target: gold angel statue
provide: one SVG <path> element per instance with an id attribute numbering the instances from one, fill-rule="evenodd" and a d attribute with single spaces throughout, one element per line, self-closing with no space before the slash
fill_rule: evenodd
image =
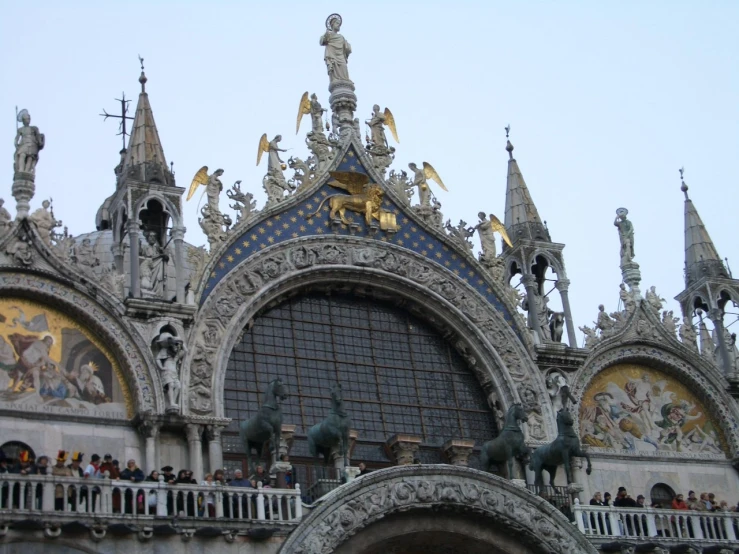
<path id="1" fill-rule="evenodd" d="M 395 119 L 391 111 L 387 108 L 381 113 L 379 105 L 374 105 L 372 117 L 366 123 L 370 129 L 370 141 L 373 145 L 385 147 L 388 145 L 383 126 L 387 126 L 390 130 L 395 142 L 399 143 Z"/>
<path id="2" fill-rule="evenodd" d="M 428 184 L 427 180 L 430 179 L 436 182 L 442 190 L 449 192 L 448 191 L 440 177 L 431 164 L 423 162 L 423 168 L 418 168 L 415 163 L 410 163 L 408 166 L 414 174 L 413 186 L 417 186 L 419 191 L 419 198 L 421 206 L 430 206 L 431 193 Z"/>
<path id="3" fill-rule="evenodd" d="M 300 101 L 296 124 L 296 134 L 298 133 L 302 117 L 308 114 L 311 114 L 312 133 L 322 133 L 322 119 L 323 115 L 327 110 L 322 108 L 315 93 L 309 96 L 307 91 L 303 93 Z"/>
<path id="4" fill-rule="evenodd" d="M 313 217 L 320 212 L 324 204 L 328 199 L 330 208 L 329 219 L 334 219 L 338 216 L 342 223 L 347 224 L 351 223 L 345 217 L 347 210 L 360 214 L 364 214 L 366 223 L 370 225 L 373 219 L 378 220 L 382 230 L 396 229 L 395 213 L 385 212 L 381 208 L 384 192 L 380 186 L 370 182 L 369 176 L 362 173 L 333 171 L 329 173 L 333 179 L 327 184 L 345 190 L 350 194 L 339 194 L 331 195 L 323 199 L 315 212 L 308 214 L 307 218 Z"/>
<path id="5" fill-rule="evenodd" d="M 212 213 L 219 212 L 219 196 L 223 189 L 223 186 L 220 177 L 225 170 L 219 169 L 208 176 L 208 166 L 203 166 L 196 174 L 193 178 L 186 199 L 187 202 L 192 198 L 199 186 L 205 185 L 209 208 Z"/>
<path id="6" fill-rule="evenodd" d="M 494 258 L 496 255 L 495 233 L 500 234 L 505 243 L 510 247 L 513 246 L 503 223 L 493 214 L 489 214 L 489 220 L 484 212 L 479 212 L 478 216 L 480 220 L 476 227 L 480 238 L 483 258 L 490 259 Z"/>

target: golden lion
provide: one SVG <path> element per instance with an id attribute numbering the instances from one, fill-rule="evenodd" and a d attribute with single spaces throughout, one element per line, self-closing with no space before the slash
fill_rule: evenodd
<path id="1" fill-rule="evenodd" d="M 329 218 L 334 219 L 338 213 L 340 220 L 345 224 L 349 224 L 345 217 L 346 210 L 361 214 L 365 214 L 365 219 L 368 226 L 371 222 L 372 218 L 380 220 L 380 209 L 384 193 L 380 186 L 376 185 L 372 185 L 368 187 L 367 191 L 359 194 L 346 195 L 338 194 L 329 196 L 323 199 L 319 205 L 317 210 L 307 217 L 312 217 L 320 212 L 325 202 L 329 199 L 329 205 L 330 209 Z"/>

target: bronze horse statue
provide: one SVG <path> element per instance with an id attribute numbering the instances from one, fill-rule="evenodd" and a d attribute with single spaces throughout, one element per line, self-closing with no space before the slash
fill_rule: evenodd
<path id="1" fill-rule="evenodd" d="M 253 471 L 251 456 L 251 449 L 255 448 L 257 452 L 257 459 L 260 460 L 266 443 L 270 441 L 275 462 L 279 457 L 279 448 L 282 429 L 282 414 L 279 401 L 287 398 L 287 390 L 280 378 L 274 378 L 268 385 L 264 394 L 264 400 L 258 412 L 247 421 L 242 421 L 239 426 L 239 435 L 247 454 L 249 470 Z"/>
<path id="2" fill-rule="evenodd" d="M 535 485 L 540 486 L 544 485 L 542 471 L 546 470 L 549 474 L 550 486 L 554 486 L 556 474 L 559 464 L 564 466 L 568 485 L 572 483 L 571 457 L 584 457 L 587 461 L 586 473 L 590 475 L 592 470 L 591 461 L 587 453 L 582 450 L 579 439 L 574 430 L 574 420 L 571 413 L 565 409 L 561 409 L 557 415 L 558 437 L 552 442 L 536 449 L 532 455 L 529 467 L 535 474 Z"/>
<path id="3" fill-rule="evenodd" d="M 511 406 L 506 413 L 504 426 L 499 436 L 492 440 L 484 443 L 481 450 L 481 470 L 491 472 L 490 465 L 498 463 L 507 462 L 507 479 L 513 479 L 514 458 L 522 458 L 526 462 L 531 452 L 529 447 L 525 444 L 523 435 L 519 423 L 527 420 L 526 414 L 521 404 L 517 403 Z"/>
<path id="4" fill-rule="evenodd" d="M 341 384 L 336 384 L 331 391 L 331 407 L 329 415 L 321 422 L 311 427 L 308 431 L 308 442 L 310 454 L 313 459 L 323 454 L 324 464 L 328 464 L 332 448 L 338 447 L 339 453 L 344 459 L 344 467 L 348 467 L 348 455 L 349 433 L 351 421 L 343 405 Z"/>

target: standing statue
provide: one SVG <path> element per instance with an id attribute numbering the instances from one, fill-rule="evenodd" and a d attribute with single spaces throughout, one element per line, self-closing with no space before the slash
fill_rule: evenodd
<path id="1" fill-rule="evenodd" d="M 165 265 L 168 261 L 168 257 L 164 249 L 160 246 L 156 231 L 151 231 L 146 234 L 146 242 L 141 246 L 140 255 L 140 282 L 142 295 L 149 297 L 162 297 L 164 290 Z"/>
<path id="2" fill-rule="evenodd" d="M 391 111 L 386 107 L 384 111 L 380 111 L 380 106 L 376 104 L 373 107 L 373 112 L 371 118 L 365 122 L 368 126 L 370 130 L 370 146 L 376 146 L 387 147 L 388 143 L 385 135 L 384 126 L 387 126 L 390 130 L 396 143 L 399 142 L 398 138 L 396 125 L 394 117 Z"/>
<path id="3" fill-rule="evenodd" d="M 263 153 L 268 153 L 268 168 L 267 173 L 263 180 L 263 186 L 268 196 L 267 205 L 282 201 L 285 193 L 294 190 L 295 186 L 288 183 L 285 178 L 283 172 L 287 167 L 280 157 L 278 152 L 286 152 L 286 149 L 280 149 L 278 145 L 282 139 L 281 135 L 276 135 L 272 141 L 268 141 L 266 133 L 264 133 L 260 139 L 258 150 L 257 165 L 259 165 Z"/>
<path id="4" fill-rule="evenodd" d="M 681 342 L 693 351 L 698 351 L 697 342 L 697 335 L 692 323 L 692 321 L 690 317 L 685 316 L 678 332 Z"/>
<path id="5" fill-rule="evenodd" d="M 551 342 L 550 317 L 553 313 L 548 306 L 549 299 L 546 295 L 542 296 L 534 290 L 534 294 L 531 298 L 526 294 L 521 304 L 522 309 L 530 313 L 531 317 L 535 318 L 538 322 L 541 333 L 541 340 L 544 342 Z"/>
<path id="6" fill-rule="evenodd" d="M 620 208 L 616 211 L 617 216 L 613 223 L 617 227 L 621 244 L 621 265 L 627 264 L 633 261 L 634 255 L 634 233 L 633 224 L 627 218 L 628 210 L 625 208 Z"/>
<path id="7" fill-rule="evenodd" d="M 219 204 L 219 196 L 223 189 L 222 183 L 219 177 L 224 173 L 224 169 L 218 169 L 208 176 L 208 166 L 203 166 L 195 175 L 191 183 L 186 199 L 187 202 L 192 198 L 199 186 L 205 185 L 209 211 L 211 214 L 220 213 Z"/>
<path id="8" fill-rule="evenodd" d="M 62 221 L 55 219 L 51 207 L 51 200 L 44 200 L 42 203 L 42 207 L 36 210 L 28 218 L 35 226 L 42 241 L 50 247 L 54 228 L 62 226 Z"/>
<path id="9" fill-rule="evenodd" d="M 0 233 L 7 229 L 11 224 L 12 222 L 12 217 L 8 210 L 4 206 L 4 199 L 0 198 Z"/>
<path id="10" fill-rule="evenodd" d="M 595 324 L 595 329 L 600 329 L 602 334 L 606 333 L 615 327 L 615 322 L 605 311 L 604 305 L 600 304 L 598 307 L 599 310 Z"/>
<path id="11" fill-rule="evenodd" d="M 571 394 L 567 380 L 561 372 L 557 371 L 552 371 L 547 377 L 546 382 L 547 390 L 549 395 L 555 412 L 557 412 L 562 409 L 567 409 L 568 402 L 576 403 L 575 399 Z"/>
<path id="12" fill-rule="evenodd" d="M 558 412 L 557 419 L 558 437 L 552 442 L 536 449 L 532 455 L 529 467 L 535 474 L 535 485 L 544 486 L 542 470 L 546 470 L 549 474 L 549 485 L 554 486 L 558 466 L 563 464 L 568 485 L 573 482 L 571 467 L 571 457 L 584 457 L 587 461 L 586 473 L 590 476 L 592 469 L 591 461 L 587 453 L 581 448 L 579 439 L 574 429 L 574 418 L 568 410 L 564 409 Z"/>
<path id="13" fill-rule="evenodd" d="M 325 47 L 324 58 L 330 80 L 330 84 L 340 81 L 346 81 L 351 82 L 349 77 L 347 61 L 351 51 L 351 46 L 339 32 L 342 24 L 342 17 L 338 14 L 331 14 L 326 21 L 326 30 L 319 40 L 319 44 Z"/>
<path id="14" fill-rule="evenodd" d="M 44 149 L 45 143 L 45 138 L 44 134 L 40 133 L 38 127 L 30 125 L 31 119 L 29 112 L 24 108 L 17 115 L 17 119 L 22 125 L 17 131 L 15 142 L 14 171 L 17 172 L 35 173 L 35 168 L 37 164 L 40 150 Z"/>
<path id="15" fill-rule="evenodd" d="M 179 400 L 181 388 L 181 383 L 179 377 L 179 370 L 185 353 L 182 340 L 174 336 L 168 332 L 161 332 L 156 340 L 159 348 L 156 358 L 157 366 L 160 372 L 160 378 L 168 404 L 166 410 L 168 412 L 179 412 Z"/>
<path id="16" fill-rule="evenodd" d="M 480 220 L 475 227 L 479 235 L 481 244 L 482 251 L 481 260 L 495 258 L 497 255 L 495 240 L 495 232 L 499 233 L 508 246 L 512 247 L 511 241 L 502 222 L 493 214 L 491 213 L 488 220 L 485 212 L 479 212 L 478 216 Z"/>
<path id="17" fill-rule="evenodd" d="M 422 168 L 418 168 L 415 163 L 409 163 L 408 166 L 414 174 L 413 186 L 418 187 L 420 205 L 423 207 L 431 207 L 430 199 L 432 195 L 427 180 L 432 179 L 439 185 L 442 190 L 448 191 L 435 169 L 428 162 L 423 162 Z"/>
<path id="18" fill-rule="evenodd" d="M 323 114 L 328 111 L 323 108 L 319 102 L 316 93 L 312 93 L 309 98 L 309 94 L 306 90 L 301 98 L 299 106 L 299 110 L 296 123 L 296 134 L 298 133 L 301 121 L 304 115 L 310 114 L 311 118 L 311 129 L 310 133 L 317 134 L 323 134 L 323 121 L 322 123 Z"/>
<path id="19" fill-rule="evenodd" d="M 625 283 L 622 283 L 618 286 L 620 287 L 619 296 L 624 308 L 627 313 L 631 313 L 635 307 L 635 302 L 633 296 L 627 291 Z"/>
<path id="20" fill-rule="evenodd" d="M 650 307 L 655 315 L 659 318 L 659 313 L 663 306 L 663 304 L 666 300 L 660 297 L 656 290 L 656 286 L 651 286 L 647 291 L 645 297 L 648 307 Z"/>
<path id="21" fill-rule="evenodd" d="M 667 331 L 673 338 L 676 336 L 677 328 L 677 323 L 680 319 L 676 317 L 675 318 L 672 310 L 669 311 L 665 310 L 662 315 L 662 322 L 664 326 Z"/>
<path id="22" fill-rule="evenodd" d="M 252 447 L 257 450 L 257 461 L 261 460 L 265 444 L 270 443 L 273 463 L 279 460 L 279 449 L 282 430 L 282 414 L 280 402 L 288 397 L 287 390 L 280 378 L 275 378 L 270 381 L 265 391 L 262 404 L 256 414 L 246 421 L 242 421 L 239 425 L 239 437 L 247 453 L 249 472 L 253 471 L 252 457 Z"/>
<path id="23" fill-rule="evenodd" d="M 331 391 L 331 410 L 326 419 L 308 429 L 308 442 L 310 454 L 313 459 L 323 454 L 324 464 L 328 465 L 331 452 L 334 448 L 338 448 L 338 453 L 343 459 L 344 468 L 348 466 L 349 434 L 351 423 L 349 416 L 343 405 L 341 384 L 336 384 Z"/>
<path id="24" fill-rule="evenodd" d="M 491 464 L 507 463 L 507 479 L 513 479 L 513 463 L 515 458 L 521 459 L 522 463 L 526 463 L 531 452 L 529 447 L 525 444 L 523 433 L 519 423 L 527 421 L 526 413 L 521 404 L 517 403 L 511 406 L 506 413 L 503 428 L 499 436 L 492 440 L 484 443 L 481 450 L 481 467 L 483 471 L 491 472 Z"/>

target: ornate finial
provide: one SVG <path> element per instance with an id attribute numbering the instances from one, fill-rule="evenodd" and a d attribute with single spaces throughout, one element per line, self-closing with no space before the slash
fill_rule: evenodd
<path id="1" fill-rule="evenodd" d="M 509 135 L 511 127 L 509 123 L 505 128 L 506 134 L 506 138 L 509 138 Z"/>
<path id="2" fill-rule="evenodd" d="M 141 74 L 139 78 L 139 82 L 141 83 L 142 91 L 140 92 L 145 93 L 145 84 L 147 81 L 147 77 L 145 76 L 144 67 L 144 58 L 139 55 L 138 58 L 140 62 L 141 66 Z"/>
<path id="3" fill-rule="evenodd" d="M 679 169 L 681 181 L 681 190 L 684 194 L 685 195 L 685 199 L 688 200 L 689 199 L 688 194 L 688 187 L 686 183 L 684 181 L 684 166 Z"/>
<path id="4" fill-rule="evenodd" d="M 507 140 L 506 149 L 506 150 L 509 154 L 509 159 L 513 160 L 513 155 L 512 155 L 514 148 L 512 144 L 509 140 Z"/>
<path id="5" fill-rule="evenodd" d="M 170 173 L 172 174 L 173 178 L 175 174 L 173 169 L 174 163 L 172 160 L 170 163 Z"/>

